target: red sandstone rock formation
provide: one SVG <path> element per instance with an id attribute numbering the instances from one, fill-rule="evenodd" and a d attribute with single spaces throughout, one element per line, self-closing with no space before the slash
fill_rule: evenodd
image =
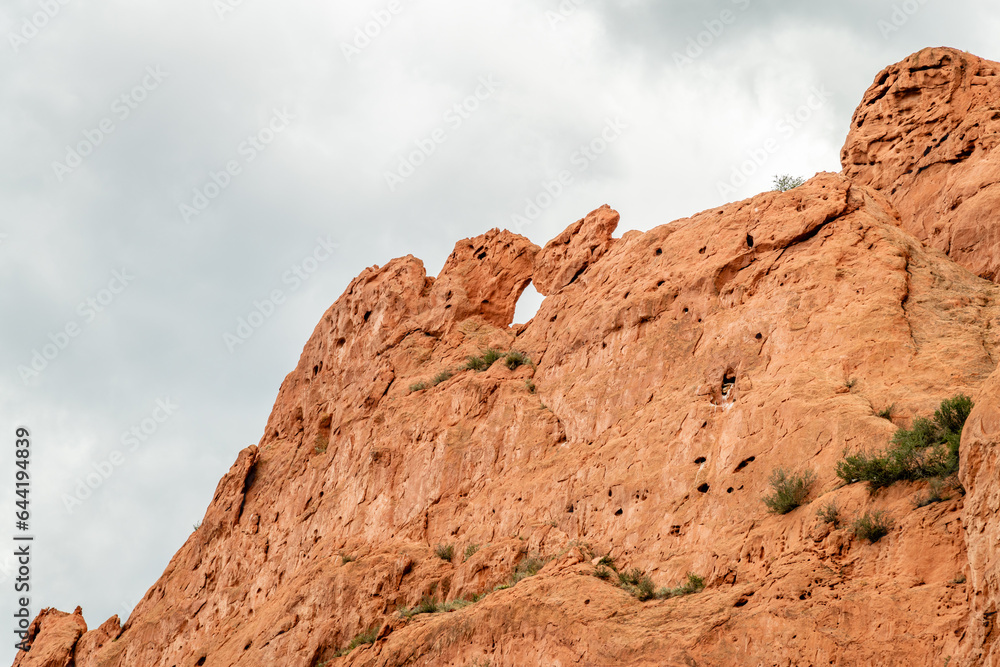
<path id="1" fill-rule="evenodd" d="M 1000 65 L 951 48 L 925 49 L 880 73 L 853 117 L 850 133 L 842 152 L 843 173 L 854 182 L 870 185 L 882 191 L 899 211 L 904 229 L 929 245 L 947 252 L 955 261 L 981 276 L 994 281 L 1000 279 L 1000 128 Z"/>
<path id="2" fill-rule="evenodd" d="M 521 236 L 496 230 L 459 244 L 435 280 L 413 256 L 364 271 L 325 314 L 281 388 L 261 442 L 244 450 L 221 482 L 202 522 L 122 627 L 116 617 L 89 633 L 81 616 L 46 610 L 33 622 L 31 652 L 19 654 L 15 665 L 137 666 L 322 665 L 923 665 L 996 663 L 1000 486 L 997 480 L 1000 286 L 976 277 L 938 249 L 933 236 L 913 236 L 921 208 L 902 208 L 902 175 L 875 179 L 892 145 L 859 171 L 820 175 L 788 193 L 769 192 L 648 231 L 611 239 L 619 215 L 605 206 L 570 227 L 541 251 Z M 963 437 L 960 478 L 967 495 L 917 508 L 912 501 L 927 483 L 899 483 L 872 497 L 861 484 L 843 485 L 833 471 L 843 452 L 883 447 L 895 429 L 961 391 L 978 401 Z M 643 602 L 593 575 L 595 557 L 607 554 L 671 587 L 693 571 L 708 583 L 698 595 Z M 782 468 L 818 476 L 809 504 L 782 516 L 768 514 L 762 502 L 772 470 Z M 833 501 L 847 519 L 875 507 L 891 513 L 891 533 L 873 545 L 819 519 L 815 510 Z M 485 371 L 461 370 L 466 358 L 489 347 L 525 352 L 534 362 L 511 369 L 501 360 Z M 517 297 L 532 279 L 547 297 L 531 323 L 510 328 Z M 405 617 L 396 612 L 428 598 L 451 601 L 486 595 L 456 611 Z M 889 71 L 922 77 L 911 63 L 937 63 L 958 53 L 930 49 Z M 958 163 L 921 172 L 943 197 L 952 168 L 986 173 Z M 533 556 L 546 563 L 536 575 L 496 590 Z M 337 657 L 355 635 L 376 627 L 375 641 Z M 971 92 L 975 78 L 956 78 L 952 99 Z M 450 562 L 435 554 L 436 545 L 454 545 Z M 894 424 L 874 413 L 894 403 Z M 987 258 L 989 248 L 970 247 L 969 256 Z M 975 141 L 969 159 L 988 150 Z"/>

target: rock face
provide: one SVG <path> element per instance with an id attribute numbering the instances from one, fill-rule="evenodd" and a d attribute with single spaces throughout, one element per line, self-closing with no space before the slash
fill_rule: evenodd
<path id="1" fill-rule="evenodd" d="M 1000 287 L 973 274 L 911 229 L 915 212 L 899 209 L 900 191 L 848 171 L 821 175 L 786 193 L 770 192 L 649 230 L 611 239 L 619 215 L 605 206 L 575 224 L 541 250 L 518 235 L 495 230 L 458 244 L 439 276 L 430 279 L 419 260 L 408 256 L 362 272 L 323 317 L 284 383 L 259 444 L 244 449 L 218 487 L 206 516 L 122 627 L 116 617 L 88 633 L 81 617 L 48 610 L 35 619 L 32 651 L 19 654 L 16 665 L 134 666 L 327 665 L 903 665 L 994 664 L 1000 659 L 995 618 L 998 597 L 1000 386 Z M 915 508 L 927 483 L 899 483 L 873 496 L 861 484 L 841 484 L 834 470 L 844 451 L 881 448 L 896 430 L 959 392 L 978 400 L 962 440 L 960 478 L 967 494 Z M 642 602 L 594 573 L 598 556 L 648 573 L 658 585 L 675 586 L 691 571 L 708 585 L 695 595 Z M 809 504 L 782 516 L 769 514 L 761 501 L 777 468 L 816 475 Z M 891 532 L 873 545 L 817 517 L 817 509 L 834 502 L 846 521 L 870 509 L 885 510 L 894 520 Z M 510 327 L 517 298 L 530 280 L 547 298 L 529 324 Z M 507 357 L 478 372 L 463 366 L 488 348 L 524 352 L 532 364 Z M 477 600 L 449 613 L 399 614 L 423 601 Z M 373 629 L 372 642 L 340 655 L 354 637 Z M 906 62 L 933 62 L 934 49 Z M 532 562 L 539 573 L 518 580 Z M 893 404 L 892 421 L 876 415 Z"/>
<path id="2" fill-rule="evenodd" d="M 923 50 L 881 72 L 854 115 L 851 130 L 842 152 L 843 173 L 854 182 L 870 185 L 885 194 L 899 212 L 904 229 L 922 241 L 949 254 L 957 263 L 994 282 L 1000 279 L 1000 139 L 1000 65 L 954 49 L 936 48 Z"/>

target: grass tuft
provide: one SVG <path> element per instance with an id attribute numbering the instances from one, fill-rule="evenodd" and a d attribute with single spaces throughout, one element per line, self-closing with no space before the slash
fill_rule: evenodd
<path id="1" fill-rule="evenodd" d="M 515 350 L 511 350 L 505 355 L 504 362 L 508 369 L 514 370 L 523 365 L 531 365 L 531 359 L 525 353 Z"/>
<path id="2" fill-rule="evenodd" d="M 786 514 L 805 503 L 811 487 L 815 481 L 812 471 L 807 471 L 800 475 L 790 474 L 780 468 L 773 471 L 769 482 L 773 490 L 772 494 L 765 496 L 763 500 L 769 511 L 776 514 Z"/>
<path id="3" fill-rule="evenodd" d="M 831 501 L 817 511 L 817 516 L 826 523 L 830 523 L 836 528 L 839 524 L 841 520 L 839 510 L 835 502 Z"/>
<path id="4" fill-rule="evenodd" d="M 349 644 L 334 654 L 334 657 L 341 657 L 347 655 L 356 648 L 363 645 L 369 645 L 374 643 L 381 628 L 381 624 L 365 632 L 363 632 L 354 637 Z"/>
<path id="5" fill-rule="evenodd" d="M 887 535 L 891 529 L 892 525 L 891 521 L 884 511 L 876 510 L 877 511 L 866 512 L 855 520 L 852 526 L 852 532 L 859 538 L 868 540 L 871 543 L 875 543 L 883 537 Z"/>
<path id="6" fill-rule="evenodd" d="M 475 554 L 480 548 L 480 544 L 469 544 L 464 551 L 464 560 L 467 560 Z"/>
<path id="7" fill-rule="evenodd" d="M 468 370 L 473 370 L 479 372 L 484 371 L 491 367 L 494 363 L 504 357 L 504 353 L 498 349 L 492 348 L 488 348 L 480 352 L 479 356 L 471 356 L 467 357 L 467 361 L 463 369 Z"/>
<path id="8" fill-rule="evenodd" d="M 434 552 L 436 556 L 445 561 L 451 562 L 453 560 L 455 551 L 453 545 L 448 545 L 438 544 Z"/>

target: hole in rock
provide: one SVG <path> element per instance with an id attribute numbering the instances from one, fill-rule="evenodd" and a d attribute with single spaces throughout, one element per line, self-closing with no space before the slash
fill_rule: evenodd
<path id="1" fill-rule="evenodd" d="M 672 525 L 669 531 L 669 535 L 675 536 L 679 536 L 680 534 L 681 529 L 680 525 Z"/>
<path id="2" fill-rule="evenodd" d="M 615 512 L 615 516 L 620 516 L 623 514 L 623 510 L 624 509 L 620 508 Z"/>
<path id="3" fill-rule="evenodd" d="M 703 248 L 699 249 L 699 254 L 705 254 L 706 250 L 707 250 L 707 246 L 705 247 L 701 247 Z"/>
<path id="4" fill-rule="evenodd" d="M 733 487 L 729 487 L 726 492 L 728 493 L 726 494 L 731 494 L 733 491 L 734 490 Z"/>
<path id="5" fill-rule="evenodd" d="M 744 606 L 748 603 L 748 599 L 744 597 L 741 597 L 735 602 L 734 607 L 740 607 Z"/>
<path id="6" fill-rule="evenodd" d="M 573 504 L 569 504 L 566 509 L 566 512 L 569 513 L 573 513 L 574 511 L 574 506 Z"/>
<path id="7" fill-rule="evenodd" d="M 689 311 L 689 310 L 686 306 L 683 310 L 684 313 L 688 313 Z"/>
<path id="8" fill-rule="evenodd" d="M 757 340 L 761 340 L 762 339 L 762 335 L 761 333 L 757 333 L 755 336 L 756 341 Z"/>
<path id="9" fill-rule="evenodd" d="M 364 320 L 366 323 L 369 319 L 372 313 L 372 311 L 367 311 L 364 316 Z"/>
<path id="10" fill-rule="evenodd" d="M 701 464 L 705 462 L 707 458 L 702 456 L 697 458 L 694 461 L 695 464 Z"/>
<path id="11" fill-rule="evenodd" d="M 205 664 L 207 657 L 208 656 L 206 656 L 201 658 L 197 661 L 196 665 L 200 666 Z"/>
<path id="12" fill-rule="evenodd" d="M 702 493 L 707 493 L 709 490 L 709 484 L 705 483 L 704 483 L 697 487 L 698 491 Z"/>
<path id="13" fill-rule="evenodd" d="M 661 280 L 657 282 L 657 287 L 661 287 L 664 283 L 665 285 L 665 281 Z"/>
<path id="14" fill-rule="evenodd" d="M 662 255 L 662 250 L 661 248 L 657 248 L 655 254 L 658 256 Z"/>
<path id="15" fill-rule="evenodd" d="M 345 345 L 346 343 L 346 338 L 342 337 L 338 338 L 335 344 L 339 348 Z"/>
<path id="16" fill-rule="evenodd" d="M 584 603 L 585 605 L 589 605 L 590 603 L 590 599 L 586 599 Z"/>
<path id="17" fill-rule="evenodd" d="M 612 495 L 612 491 L 613 490 L 609 489 L 608 494 L 609 497 L 613 496 Z"/>
<path id="18" fill-rule="evenodd" d="M 723 378 L 721 388 L 721 392 L 723 399 L 727 400 L 735 387 L 736 380 L 735 373 L 731 370 L 727 370 Z"/>
<path id="19" fill-rule="evenodd" d="M 752 236 L 753 235 L 747 234 L 746 237 L 746 241 L 747 245 L 750 249 L 754 247 L 754 240 Z"/>
<path id="20" fill-rule="evenodd" d="M 533 284 L 529 283 L 522 292 L 517 301 L 514 314 L 514 322 L 519 323 L 527 323 L 535 317 L 542 304 L 544 297 L 534 288 Z"/>
<path id="21" fill-rule="evenodd" d="M 746 459 L 740 462 L 734 471 L 735 472 L 739 472 L 744 469 L 747 465 L 755 460 L 755 456 L 751 456 Z"/>
<path id="22" fill-rule="evenodd" d="M 486 258 L 488 252 L 484 251 L 477 255 L 477 259 L 482 260 Z"/>

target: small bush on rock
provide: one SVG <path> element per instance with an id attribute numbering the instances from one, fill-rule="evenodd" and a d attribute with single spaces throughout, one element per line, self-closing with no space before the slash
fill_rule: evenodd
<path id="1" fill-rule="evenodd" d="M 948 477 L 958 471 L 959 449 L 962 428 L 973 406 L 971 399 L 962 394 L 942 402 L 932 418 L 915 418 L 910 429 L 899 429 L 893 436 L 889 446 L 882 452 L 862 452 L 846 455 L 837 465 L 837 474 L 845 483 L 867 482 L 872 493 L 898 481 Z"/>
<path id="2" fill-rule="evenodd" d="M 773 471 L 769 482 L 773 490 L 772 494 L 765 496 L 763 500 L 769 511 L 776 514 L 786 514 L 805 503 L 814 480 L 813 471 L 807 471 L 800 475 L 790 474 L 780 468 Z"/>
<path id="3" fill-rule="evenodd" d="M 855 520 L 852 526 L 852 532 L 859 538 L 868 540 L 870 543 L 874 543 L 888 534 L 892 526 L 891 521 L 883 510 L 875 510 L 877 511 L 866 512 Z"/>

